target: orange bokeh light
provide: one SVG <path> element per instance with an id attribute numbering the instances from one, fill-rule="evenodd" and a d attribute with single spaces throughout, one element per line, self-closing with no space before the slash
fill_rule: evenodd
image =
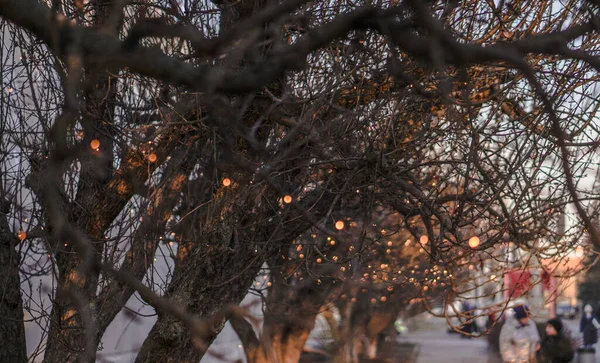
<path id="1" fill-rule="evenodd" d="M 154 153 L 152 153 L 148 155 L 148 158 L 149 162 L 153 163 L 156 162 L 157 158 L 157 155 Z"/>
<path id="2" fill-rule="evenodd" d="M 338 230 L 342 230 L 344 228 L 345 224 L 342 220 L 337 220 L 335 224 L 335 228 Z"/>
<path id="3" fill-rule="evenodd" d="M 90 147 L 95 150 L 97 150 L 100 146 L 100 141 L 96 139 L 95 139 L 90 142 Z"/>
<path id="4" fill-rule="evenodd" d="M 475 248 L 479 247 L 480 243 L 480 241 L 479 237 L 475 236 L 472 236 L 468 241 L 468 243 L 469 247 L 474 249 Z"/>
<path id="5" fill-rule="evenodd" d="M 292 202 L 293 198 L 289 195 L 285 195 L 283 198 L 284 203 L 289 204 Z"/>
<path id="6" fill-rule="evenodd" d="M 223 186 L 227 187 L 231 185 L 231 180 L 228 178 L 224 178 L 222 181 Z"/>
<path id="7" fill-rule="evenodd" d="M 21 230 L 21 231 L 18 232 L 17 237 L 20 241 L 21 241 L 25 240 L 27 236 L 25 232 Z"/>
<path id="8" fill-rule="evenodd" d="M 426 235 L 422 235 L 419 240 L 422 245 L 426 245 L 429 241 L 428 236 Z"/>

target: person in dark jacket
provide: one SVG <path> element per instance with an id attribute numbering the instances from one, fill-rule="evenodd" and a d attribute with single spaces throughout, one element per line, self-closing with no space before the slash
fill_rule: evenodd
<path id="1" fill-rule="evenodd" d="M 581 318 L 580 325 L 580 333 L 583 335 L 584 347 L 587 348 L 591 347 L 598 342 L 598 334 L 597 332 L 600 327 L 600 325 L 594 315 L 593 308 L 589 304 L 584 307 L 584 313 Z"/>
<path id="2" fill-rule="evenodd" d="M 569 338 L 565 336 L 562 321 L 558 318 L 553 318 L 548 321 L 545 329 L 546 334 L 541 343 L 541 350 L 543 362 L 552 363 L 567 363 L 572 361 L 574 357 L 574 350 L 572 346 L 572 343 Z"/>

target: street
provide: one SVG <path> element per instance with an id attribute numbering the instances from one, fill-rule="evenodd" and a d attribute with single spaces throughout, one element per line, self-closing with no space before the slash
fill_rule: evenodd
<path id="1" fill-rule="evenodd" d="M 418 343 L 420 346 L 420 350 L 417 363 L 440 363 L 444 362 L 469 363 L 501 363 L 501 360 L 494 354 L 489 352 L 487 346 L 487 342 L 484 337 L 480 338 L 466 339 L 460 337 L 459 334 L 450 334 L 444 329 L 437 329 L 435 330 L 421 330 L 408 334 L 404 339 L 409 342 Z"/>
<path id="2" fill-rule="evenodd" d="M 573 337 L 576 338 L 580 336 L 579 331 L 579 317 L 578 319 L 568 320 L 569 319 L 564 319 L 562 320 L 564 324 L 572 334 Z M 596 357 L 595 361 L 600 363 L 600 347 L 597 343 L 596 346 Z"/>
<path id="3" fill-rule="evenodd" d="M 444 362 L 469 363 L 501 363 L 501 360 L 497 354 L 488 350 L 488 344 L 485 337 L 468 339 L 461 338 L 459 334 L 452 334 L 448 333 L 446 328 L 440 325 L 437 319 L 433 319 L 428 327 L 410 332 L 401 339 L 408 342 L 419 344 L 420 348 L 417 363 L 440 363 Z M 565 325 L 572 333 L 573 337 L 579 337 L 579 319 L 570 320 L 564 319 L 563 321 Z M 600 349 L 597 349 L 596 358 L 596 362 L 600 362 Z"/>

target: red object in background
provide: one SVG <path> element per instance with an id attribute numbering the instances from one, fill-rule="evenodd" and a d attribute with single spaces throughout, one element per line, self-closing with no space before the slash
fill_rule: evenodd
<path id="1" fill-rule="evenodd" d="M 508 293 L 510 298 L 517 298 L 521 296 L 528 291 L 530 287 L 531 273 L 525 270 L 516 270 L 507 273 L 508 286 Z"/>
<path id="2" fill-rule="evenodd" d="M 542 287 L 543 291 L 552 291 L 554 287 L 555 283 L 555 277 L 551 275 L 545 270 L 543 270 L 541 275 L 541 279 Z"/>

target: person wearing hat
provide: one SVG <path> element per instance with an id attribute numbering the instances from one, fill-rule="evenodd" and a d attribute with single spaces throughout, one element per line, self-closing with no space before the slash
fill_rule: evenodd
<path id="1" fill-rule="evenodd" d="M 536 353 L 540 348 L 540 339 L 538 331 L 534 321 L 529 318 L 529 308 L 525 305 L 519 305 L 513 309 L 514 316 L 507 319 L 501 330 L 499 342 L 500 351 L 503 361 L 507 363 L 527 363 L 536 362 Z"/>
<path id="2" fill-rule="evenodd" d="M 554 363 L 567 363 L 572 361 L 574 357 L 574 350 L 572 346 L 572 342 L 565 335 L 562 321 L 558 318 L 553 318 L 547 322 L 545 330 L 546 334 L 541 344 L 541 351 L 543 359 L 543 362 Z"/>

